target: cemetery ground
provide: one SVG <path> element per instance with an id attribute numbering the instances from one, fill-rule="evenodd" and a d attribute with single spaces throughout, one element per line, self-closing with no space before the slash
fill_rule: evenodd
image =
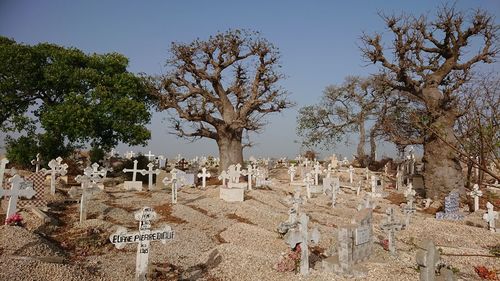
<path id="1" fill-rule="evenodd" d="M 363 276 L 349 277 L 323 271 L 321 263 L 335 250 L 338 226 L 349 223 L 368 188 L 366 186 L 358 197 L 355 191 L 342 188 L 338 195 L 335 208 L 331 208 L 331 197 L 318 193 L 299 208 L 310 217 L 309 228 L 317 227 L 321 236 L 319 243 L 310 245 L 310 274 L 304 277 L 295 272 L 278 272 L 275 267 L 281 255 L 289 251 L 289 247 L 276 230 L 279 223 L 287 219 L 290 206 L 284 199 L 287 195 L 292 195 L 295 188 L 290 185 L 286 168 L 278 168 L 270 171 L 271 185 L 245 191 L 245 202 L 225 202 L 219 198 L 219 183 L 213 178 L 208 180 L 206 188 L 183 187 L 179 190 L 177 204 L 171 204 L 171 190 L 159 182 L 156 191 L 125 191 L 122 179 L 108 178 L 105 182 L 105 192 L 96 193 L 89 202 L 86 222 L 79 223 L 79 204 L 67 195 L 71 186 L 58 182 L 56 195 L 49 196 L 48 212 L 51 222 L 45 222 L 28 210 L 20 210 L 26 226 L 0 226 L 0 280 L 134 280 L 137 246 L 131 243 L 118 250 L 108 239 L 121 225 L 131 231 L 139 229 L 133 213 L 145 206 L 153 208 L 158 215 L 151 228 L 156 229 L 167 223 L 175 232 L 175 238 L 165 243 L 150 243 L 149 274 L 150 280 L 355 280 L 420 280 L 415 257 L 421 242 L 427 239 L 434 241 L 441 252 L 441 259 L 463 280 L 480 280 L 474 266 L 483 266 L 498 271 L 500 267 L 499 258 L 492 255 L 491 248 L 500 244 L 500 234 L 490 232 L 482 218 L 483 212 L 469 213 L 467 205 L 462 204 L 460 211 L 467 215 L 463 221 L 436 220 L 434 204 L 424 211 L 421 197 L 417 197 L 417 211 L 408 227 L 396 233 L 396 255 L 391 255 L 383 243 L 387 236 L 379 225 L 386 217 L 385 210 L 392 206 L 396 211 L 398 221 L 404 221 L 399 204 L 406 202 L 402 192 L 386 187 L 386 196 L 377 200 L 373 213 L 373 250 L 369 260 L 358 264 Z M 481 210 L 485 210 L 486 199 L 484 195 L 480 202 Z M 495 194 L 487 194 L 490 200 Z M 360 177 L 362 171 L 355 170 Z"/>

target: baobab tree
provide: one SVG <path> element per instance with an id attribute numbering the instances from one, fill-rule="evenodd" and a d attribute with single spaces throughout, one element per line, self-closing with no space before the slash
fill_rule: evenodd
<path id="1" fill-rule="evenodd" d="M 359 135 L 356 153 L 356 157 L 362 166 L 367 166 L 375 159 L 376 143 L 376 139 L 379 135 L 378 131 L 380 126 L 378 121 L 383 114 L 386 101 L 383 97 L 385 90 L 381 85 L 377 85 L 376 79 L 368 79 L 354 76 L 352 77 L 347 77 L 342 85 L 331 85 L 325 88 L 323 96 L 319 104 L 306 106 L 299 110 L 297 132 L 302 137 L 304 146 L 316 146 L 321 144 L 326 147 L 330 147 L 343 140 L 347 140 L 346 137 L 353 132 Z M 365 150 L 366 142 L 369 138 L 370 146 L 370 155 L 366 155 Z M 367 123 L 371 123 L 367 133 Z"/>
<path id="2" fill-rule="evenodd" d="M 230 30 L 210 37 L 207 41 L 198 39 L 190 43 L 171 43 L 171 56 L 167 63 L 169 70 L 167 74 L 151 81 L 151 94 L 156 99 L 159 110 L 172 110 L 171 122 L 173 131 L 177 136 L 190 139 L 207 138 L 215 140 L 219 149 L 220 169 L 225 169 L 231 164 L 243 162 L 244 134 L 251 131 L 258 132 L 266 123 L 265 116 L 271 113 L 279 112 L 294 105 L 288 99 L 288 93 L 278 84 L 284 77 L 279 71 L 279 54 L 277 49 L 268 41 L 255 32 L 235 30 Z"/>
<path id="3" fill-rule="evenodd" d="M 456 121 L 460 115 L 459 100 L 462 98 L 460 88 L 470 77 L 473 66 L 482 63 L 491 63 L 497 54 L 498 27 L 492 16 L 483 11 L 478 10 L 470 15 L 459 11 L 452 7 L 445 6 L 439 9 L 435 20 L 430 20 L 424 16 L 416 17 L 404 15 L 396 16 L 382 16 L 393 38 L 391 47 L 384 47 L 381 34 L 362 35 L 362 52 L 366 59 L 381 66 L 378 78 L 394 90 L 394 94 L 403 98 L 410 108 L 396 115 L 400 117 L 408 114 L 404 121 L 412 121 L 413 128 L 397 125 L 393 128 L 405 128 L 391 135 L 400 143 L 413 144 L 422 144 L 424 149 L 424 182 L 427 196 L 433 198 L 440 197 L 452 189 L 464 190 L 464 181 L 458 153 L 450 147 L 456 145 L 457 140 L 453 131 Z"/>

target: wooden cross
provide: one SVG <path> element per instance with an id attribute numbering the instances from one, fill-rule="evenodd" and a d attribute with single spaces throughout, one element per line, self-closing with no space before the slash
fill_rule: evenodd
<path id="1" fill-rule="evenodd" d="M 81 184 L 81 188 L 80 211 L 80 222 L 86 221 L 87 216 L 87 208 L 88 200 L 94 195 L 101 190 L 97 187 L 97 183 L 93 181 L 93 168 L 87 167 L 84 171 L 84 175 L 79 175 L 75 177 L 75 181 Z M 73 198 L 78 197 L 79 193 L 75 187 L 73 187 L 68 191 L 69 195 Z"/>
<path id="2" fill-rule="evenodd" d="M 404 225 L 398 221 L 397 222 L 395 218 L 394 209 L 391 207 L 386 210 L 387 218 L 383 221 L 381 225 L 381 229 L 385 231 L 387 233 L 388 237 L 388 244 L 389 250 L 392 255 L 396 255 L 395 238 L 395 231 L 400 231 Z"/>
<path id="3" fill-rule="evenodd" d="M 479 211 L 479 196 L 480 198 L 483 194 L 482 191 L 479 190 L 479 186 L 478 184 L 474 184 L 473 189 L 474 190 L 470 192 L 467 194 L 474 198 L 474 211 L 475 213 L 478 209 Z"/>
<path id="4" fill-rule="evenodd" d="M 293 229 L 286 234 L 286 240 L 288 245 L 293 249 L 300 244 L 301 253 L 300 266 L 300 273 L 303 275 L 307 275 L 309 272 L 309 253 L 308 244 L 309 242 L 318 243 L 320 238 L 319 231 L 315 228 L 312 232 L 310 238 L 308 231 L 308 224 L 309 220 L 308 216 L 304 213 L 302 213 L 299 218 L 298 229 Z"/>
<path id="5" fill-rule="evenodd" d="M 177 162 L 176 166 L 181 170 L 186 170 L 187 168 L 186 166 L 190 163 L 188 162 L 183 158 L 181 160 Z"/>
<path id="6" fill-rule="evenodd" d="M 68 166 L 67 164 L 62 164 L 62 160 L 64 160 L 60 157 L 57 157 L 54 161 L 54 159 L 49 162 L 48 165 L 51 169 L 46 172 L 47 174 L 51 173 L 51 186 L 50 188 L 51 194 L 55 194 L 55 189 L 56 177 L 58 176 L 62 176 L 66 175 Z"/>
<path id="7" fill-rule="evenodd" d="M 484 220 L 489 223 L 488 224 L 489 228 L 491 232 L 496 232 L 495 220 L 499 218 L 499 216 L 498 212 L 493 210 L 494 208 L 494 206 L 489 202 L 488 201 L 486 206 L 488 211 L 487 213 L 483 215 L 483 220 Z"/>
<path id="8" fill-rule="evenodd" d="M 141 171 L 137 170 L 137 166 L 138 160 L 134 160 L 133 162 L 134 166 L 133 164 L 133 169 L 129 169 L 125 168 L 123 170 L 124 173 L 130 172 L 134 173 L 132 175 L 132 181 L 136 181 L 136 174 Z"/>
<path id="9" fill-rule="evenodd" d="M 127 228 L 119 227 L 117 231 L 109 237 L 110 242 L 118 249 L 122 249 L 127 244 L 138 243 L 136 261 L 136 271 L 135 278 L 139 281 L 145 281 L 146 279 L 149 256 L 150 241 L 161 241 L 163 245 L 168 241 L 174 239 L 174 232 L 170 226 L 166 225 L 162 228 L 157 230 L 151 230 L 151 221 L 156 219 L 157 215 L 152 208 L 146 207 L 135 213 L 135 219 L 139 221 L 139 232 L 127 232 Z"/>
<path id="10" fill-rule="evenodd" d="M 36 194 L 35 190 L 33 188 L 33 184 L 30 182 L 26 182 L 23 178 L 18 175 L 14 175 L 13 177 L 9 179 L 11 186 L 11 190 L 5 190 L 2 188 L 0 188 L 0 198 L 4 196 L 6 197 L 9 196 L 9 201 L 7 209 L 6 218 L 7 219 L 9 218 L 17 212 L 17 202 L 20 197 L 24 197 L 30 199 Z"/>
<path id="11" fill-rule="evenodd" d="M 154 164 L 152 163 L 147 164 L 148 170 L 145 170 L 143 169 L 139 171 L 142 175 L 148 175 L 148 190 L 150 190 L 150 191 L 154 189 L 153 182 L 153 175 L 158 175 L 160 172 L 160 170 L 158 169 L 153 170 Z"/>
<path id="12" fill-rule="evenodd" d="M 41 156 L 40 158 L 40 153 L 37 153 L 36 155 L 36 159 L 33 159 L 31 162 L 32 165 L 35 165 L 35 172 L 38 173 L 40 166 L 41 163 L 42 165 Z"/>
<path id="13" fill-rule="evenodd" d="M 290 175 L 290 181 L 291 183 L 294 182 L 295 172 L 296 174 L 296 169 L 295 164 L 291 164 L 288 170 L 288 174 Z"/>
<path id="14" fill-rule="evenodd" d="M 212 177 L 211 176 L 211 175 L 204 166 L 202 169 L 202 173 L 198 173 L 197 176 L 198 178 L 202 178 L 202 188 L 205 188 L 206 186 L 206 178 Z"/>
<path id="15" fill-rule="evenodd" d="M 148 154 L 143 155 L 147 157 L 148 157 L 148 161 L 151 161 L 151 157 L 152 159 L 155 155 L 150 152 L 152 151 L 149 151 Z"/>

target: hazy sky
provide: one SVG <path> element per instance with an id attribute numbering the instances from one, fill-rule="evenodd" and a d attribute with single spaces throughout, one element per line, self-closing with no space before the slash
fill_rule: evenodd
<path id="1" fill-rule="evenodd" d="M 284 74 L 288 77 L 282 84 L 291 94 L 291 98 L 299 105 L 283 113 L 270 116 L 268 125 L 261 135 L 252 137 L 257 146 L 245 150 L 245 156 L 294 156 L 300 151 L 296 134 L 296 118 L 298 109 L 302 106 L 317 103 L 326 85 L 341 83 L 347 75 L 368 75 L 377 69 L 363 61 L 358 47 L 360 43 L 359 38 L 363 32 L 384 32 L 383 23 L 377 12 L 396 13 L 405 12 L 415 14 L 430 13 L 442 3 L 437 1 L 305 1 L 236 1 L 132 1 L 120 0 L 50 1 L 0 0 L 0 34 L 27 44 L 46 42 L 79 48 L 88 53 L 120 52 L 130 59 L 129 71 L 156 74 L 163 73 L 170 42 L 190 42 L 197 38 L 205 39 L 218 32 L 232 28 L 257 30 L 280 49 Z M 152 138 L 147 147 L 133 147 L 134 151 L 160 153 L 172 156 L 180 153 L 189 157 L 204 154 L 217 155 L 218 151 L 214 141 L 209 140 L 190 143 L 168 134 L 164 122 L 165 112 L 154 113 L 151 126 Z M 487 10 L 498 18 L 500 14 L 500 0 L 474 1 L 456 1 L 456 7 L 461 10 L 480 8 Z M 356 145 L 345 146 L 340 144 L 334 152 L 351 155 Z M 117 149 L 123 153 L 129 147 L 121 144 Z M 379 155 L 391 149 L 382 147 Z"/>

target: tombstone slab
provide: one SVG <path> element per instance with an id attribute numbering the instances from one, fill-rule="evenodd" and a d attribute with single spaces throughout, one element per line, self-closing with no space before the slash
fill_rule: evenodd
<path id="1" fill-rule="evenodd" d="M 141 181 L 124 181 L 124 186 L 125 190 L 131 190 L 138 191 L 142 191 L 143 187 L 143 186 Z"/>
<path id="2" fill-rule="evenodd" d="M 221 186 L 220 189 L 220 199 L 221 199 L 227 202 L 243 202 L 244 200 L 244 187 L 242 188 L 228 188 Z M 246 183 L 242 183 L 245 185 L 246 187 Z"/>

